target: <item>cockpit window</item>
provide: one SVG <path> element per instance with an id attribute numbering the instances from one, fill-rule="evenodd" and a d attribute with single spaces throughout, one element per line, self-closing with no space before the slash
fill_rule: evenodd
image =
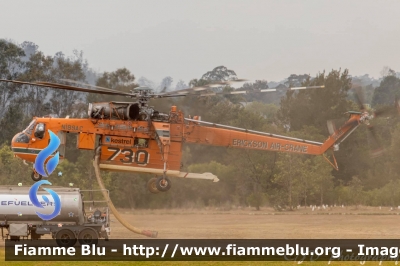
<path id="1" fill-rule="evenodd" d="M 148 148 L 148 139 L 140 138 L 135 138 L 134 143 L 135 146 L 137 147 Z"/>
<path id="2" fill-rule="evenodd" d="M 16 137 L 15 142 L 20 143 L 29 143 L 29 138 L 30 140 L 29 136 L 24 133 L 21 133 Z"/>
<path id="3" fill-rule="evenodd" d="M 30 136 L 31 135 L 36 123 L 36 120 L 33 120 L 29 125 L 24 131 L 26 134 Z"/>
<path id="4" fill-rule="evenodd" d="M 40 124 L 37 124 L 34 134 L 35 137 L 41 139 L 43 139 L 45 131 L 45 125 L 42 123 L 38 123 Z"/>

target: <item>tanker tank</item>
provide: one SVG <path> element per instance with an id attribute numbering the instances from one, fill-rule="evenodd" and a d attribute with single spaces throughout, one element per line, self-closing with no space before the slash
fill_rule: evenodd
<path id="1" fill-rule="evenodd" d="M 80 244 L 97 244 L 98 238 L 103 238 L 107 239 L 110 232 L 110 226 L 109 211 L 108 207 L 103 207 L 99 210 L 100 205 L 108 204 L 106 200 L 95 200 L 92 194 L 103 190 L 80 190 L 79 188 L 46 186 L 42 185 L 37 192 L 37 198 L 43 208 L 35 207 L 29 197 L 29 191 L 32 187 L 12 186 L 0 186 L 0 221 L 1 237 L 13 240 L 25 239 L 29 239 L 29 237 L 33 240 L 39 239 L 44 235 L 50 234 L 56 241 L 59 246 L 73 246 L 78 240 Z M 55 207 L 53 197 L 43 188 L 47 187 L 57 193 L 60 199 L 61 205 L 61 209 L 59 215 L 52 219 L 47 221 L 42 220 L 36 213 L 49 214 L 54 212 Z M 90 193 L 90 201 L 83 201 L 83 194 Z M 94 210 L 91 205 L 89 210 L 85 213 L 85 204 L 93 205 Z"/>
<path id="2" fill-rule="evenodd" d="M 51 214 L 54 210 L 54 201 L 47 191 L 43 189 L 44 186 L 40 187 L 37 194 L 37 198 L 44 208 L 35 207 L 30 200 L 29 195 L 30 187 L 12 186 L 0 186 L 0 224 L 9 223 L 26 223 L 34 225 L 41 224 L 44 222 L 36 213 Z M 47 224 L 57 224 L 57 223 L 82 225 L 85 221 L 85 218 L 82 197 L 79 188 L 56 187 L 48 186 L 48 188 L 53 190 L 59 195 L 62 208 L 61 209 L 60 214 L 50 221 L 46 221 Z M 47 203 L 42 196 L 46 196 L 49 200 Z"/>

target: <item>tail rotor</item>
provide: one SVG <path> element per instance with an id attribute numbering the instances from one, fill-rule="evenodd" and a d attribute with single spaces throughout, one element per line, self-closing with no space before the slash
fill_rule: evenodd
<path id="1" fill-rule="evenodd" d="M 378 157 L 384 154 L 385 150 L 382 145 L 377 135 L 375 126 L 370 123 L 373 118 L 382 117 L 390 117 L 396 115 L 400 113 L 400 102 L 398 98 L 395 99 L 394 106 L 385 106 L 376 110 L 372 110 L 365 102 L 364 94 L 360 86 L 355 88 L 354 87 L 356 101 L 362 114 L 360 121 L 367 125 L 368 132 L 371 137 L 369 142 L 369 146 L 371 151 L 370 154 L 372 158 Z"/>

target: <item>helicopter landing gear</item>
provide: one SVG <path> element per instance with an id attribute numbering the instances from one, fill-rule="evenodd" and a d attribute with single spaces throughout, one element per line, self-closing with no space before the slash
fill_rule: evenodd
<path id="1" fill-rule="evenodd" d="M 152 178 L 148 181 L 147 186 L 148 190 L 152 193 L 156 194 L 160 192 L 160 190 L 158 190 L 156 185 L 157 181 L 157 177 L 153 177 L 155 178 Z"/>
<path id="2" fill-rule="evenodd" d="M 40 181 L 42 179 L 42 175 L 38 174 L 37 172 L 33 171 L 31 175 L 32 180 L 36 182 Z"/>
<path id="3" fill-rule="evenodd" d="M 172 184 L 170 179 L 166 176 L 161 176 L 157 178 L 156 183 L 156 187 L 159 191 L 164 192 L 168 191 L 171 187 Z"/>

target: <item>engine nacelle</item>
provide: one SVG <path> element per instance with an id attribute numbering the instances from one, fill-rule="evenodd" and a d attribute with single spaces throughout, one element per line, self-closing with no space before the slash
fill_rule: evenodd
<path id="1" fill-rule="evenodd" d="M 104 102 L 100 103 L 89 103 L 88 114 L 90 118 L 101 119 L 109 119 L 130 120 L 137 120 L 139 116 L 140 112 L 140 106 L 138 102 L 133 103 L 113 102 L 108 103 Z"/>

